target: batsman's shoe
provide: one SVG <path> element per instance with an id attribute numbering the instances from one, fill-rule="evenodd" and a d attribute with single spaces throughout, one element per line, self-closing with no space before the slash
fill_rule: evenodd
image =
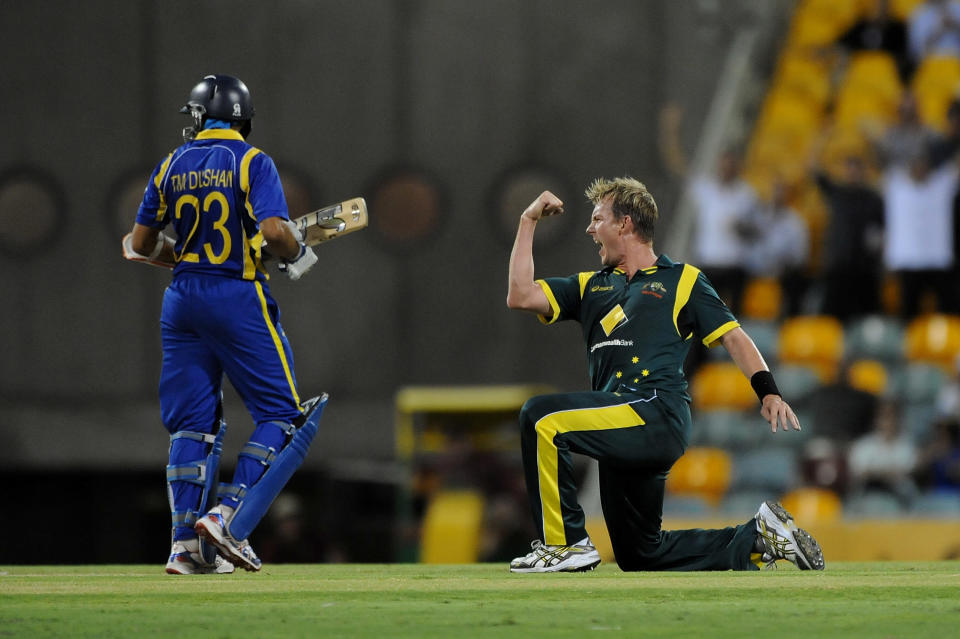
<path id="1" fill-rule="evenodd" d="M 214 564 L 205 563 L 199 551 L 199 545 L 197 540 L 174 541 L 171 549 L 171 553 L 165 568 L 168 574 L 184 575 L 195 574 L 228 574 L 234 572 L 235 568 L 233 564 L 223 559 L 219 554 L 215 556 Z"/>
<path id="2" fill-rule="evenodd" d="M 260 570 L 261 562 L 246 539 L 238 541 L 231 536 L 226 528 L 226 524 L 221 507 L 217 506 L 197 521 L 194 527 L 198 535 L 217 548 L 224 557 L 234 564 L 239 566 L 248 571 L 255 572 Z"/>
<path id="3" fill-rule="evenodd" d="M 509 571 L 519 573 L 560 572 L 578 572 L 592 570 L 601 562 L 600 555 L 587 537 L 576 545 L 546 545 L 538 539 L 531 542 L 531 552 L 524 556 L 512 559 Z"/>
<path id="4" fill-rule="evenodd" d="M 759 538 L 764 548 L 762 559 L 769 569 L 778 559 L 785 559 L 793 563 L 802 570 L 823 570 L 825 565 L 821 547 L 810 534 L 797 526 L 789 512 L 778 502 L 767 501 L 762 503 L 756 516 L 756 527 Z"/>

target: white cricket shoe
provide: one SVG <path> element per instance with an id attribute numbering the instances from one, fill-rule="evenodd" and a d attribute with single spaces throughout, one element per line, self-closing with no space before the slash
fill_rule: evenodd
<path id="1" fill-rule="evenodd" d="M 760 507 L 756 516 L 756 530 L 765 550 L 762 554 L 762 560 L 766 563 L 768 568 L 774 567 L 775 562 L 780 559 L 785 559 L 793 563 L 802 570 L 824 570 L 825 564 L 821 548 L 811 535 L 796 525 L 791 515 L 779 502 L 765 501 Z"/>
<path id="2" fill-rule="evenodd" d="M 579 572 L 593 570 L 601 561 L 600 555 L 590 541 L 588 536 L 575 545 L 546 545 L 538 539 L 531 542 L 531 552 L 524 556 L 513 559 L 510 564 L 510 571 L 518 573 L 551 572 Z"/>
<path id="3" fill-rule="evenodd" d="M 235 540 L 226 529 L 226 521 L 222 506 L 216 506 L 196 522 L 194 528 L 203 539 L 214 546 L 223 554 L 226 559 L 248 571 L 255 572 L 260 570 L 261 562 L 247 540 Z"/>
<path id="4" fill-rule="evenodd" d="M 212 565 L 205 562 L 199 550 L 199 541 L 195 539 L 187 539 L 173 542 L 170 556 L 164 570 L 169 574 L 183 575 L 196 574 L 228 574 L 235 571 L 234 565 L 217 554 Z"/>

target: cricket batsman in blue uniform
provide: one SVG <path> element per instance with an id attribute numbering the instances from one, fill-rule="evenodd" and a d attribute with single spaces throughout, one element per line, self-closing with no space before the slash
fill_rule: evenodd
<path id="1" fill-rule="evenodd" d="M 270 292 L 263 261 L 268 254 L 279 260 L 279 268 L 295 281 L 307 273 L 318 259 L 290 220 L 278 173 L 271 157 L 246 142 L 254 113 L 250 92 L 242 81 L 229 75 L 207 75 L 192 90 L 182 112 L 191 117 L 193 125 L 183 130 L 185 142 L 159 162 L 147 185 L 130 240 L 129 251 L 152 263 L 173 267 L 173 277 L 164 294 L 161 319 L 163 357 L 159 388 L 162 420 L 171 437 L 167 478 L 173 528 L 172 548 L 165 572 L 181 574 L 233 572 L 235 564 L 251 572 L 262 567 L 247 538 L 303 459 L 316 432 L 327 394 L 302 402 L 296 384 L 291 347 L 280 323 L 280 311 Z M 223 416 L 221 386 L 225 373 L 256 423 L 252 434 L 239 455 L 232 483 L 218 485 L 218 469 L 226 427 Z M 172 225 L 176 239 L 161 232 Z"/>
<path id="2" fill-rule="evenodd" d="M 594 207 L 586 231 L 598 246 L 603 269 L 568 276 L 534 280 L 533 233 L 542 217 L 562 212 L 562 201 L 545 191 L 522 214 L 509 264 L 508 307 L 536 313 L 544 324 L 573 319 L 580 324 L 587 348 L 592 390 L 540 396 L 528 400 L 520 413 L 522 459 L 533 518 L 538 534 L 529 553 L 510 562 L 512 573 L 589 571 L 602 561 L 587 533 L 573 474 L 572 454 L 582 454 L 598 459 L 602 509 L 617 563 L 624 570 L 748 570 L 786 558 L 802 569 L 824 569 L 821 547 L 777 501 L 762 502 L 756 517 L 741 525 L 717 530 L 660 530 L 666 475 L 687 446 L 692 421 L 682 364 L 694 338 L 708 346 L 723 345 L 754 388 L 773 432 L 801 429 L 794 412 L 783 399 L 762 356 L 700 270 L 654 253 L 653 240 L 658 211 L 653 197 L 642 183 L 632 178 L 598 179 L 585 192 Z"/>

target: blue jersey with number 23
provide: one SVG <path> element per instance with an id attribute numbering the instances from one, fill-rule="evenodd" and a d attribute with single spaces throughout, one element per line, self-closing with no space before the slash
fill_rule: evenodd
<path id="1" fill-rule="evenodd" d="M 230 129 L 208 129 L 199 133 L 195 139 L 177 148 L 156 167 L 147 186 L 137 217 L 138 224 L 161 229 L 172 223 L 177 234 L 175 275 L 186 272 L 197 272 L 248 280 L 266 280 L 266 275 L 261 263 L 262 237 L 258 224 L 270 216 L 290 219 L 277 170 L 271 158 L 246 142 L 238 132 Z"/>

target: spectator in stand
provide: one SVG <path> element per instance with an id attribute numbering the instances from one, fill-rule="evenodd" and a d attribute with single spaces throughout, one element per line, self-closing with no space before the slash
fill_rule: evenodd
<path id="1" fill-rule="evenodd" d="M 829 212 L 829 220 L 824 239 L 824 296 L 821 312 L 834 316 L 844 322 L 857 316 L 877 313 L 880 309 L 880 261 L 884 215 L 882 199 L 869 182 L 866 162 L 860 155 L 848 154 L 843 161 L 841 178 L 836 180 L 825 172 L 815 160 L 819 155 L 819 143 L 813 155 L 812 174 L 826 201 Z"/>
<path id="2" fill-rule="evenodd" d="M 773 184 L 770 201 L 760 205 L 751 218 L 749 225 L 752 229 L 748 237 L 753 239 L 748 246 L 745 262 L 751 275 L 761 277 L 773 277 L 779 279 L 785 295 L 787 316 L 799 314 L 806 285 L 805 269 L 809 258 L 809 233 L 806 223 L 788 203 L 788 186 L 778 178 Z"/>
<path id="3" fill-rule="evenodd" d="M 960 100 L 954 99 L 948 107 L 947 114 L 947 128 L 944 136 L 936 141 L 931 149 L 932 164 L 936 168 L 951 162 L 956 163 L 960 162 Z M 950 277 L 954 284 L 952 293 L 955 307 L 954 312 L 960 311 L 960 187 L 958 187 L 958 193 L 954 196 L 952 208 L 953 216 L 953 238 L 954 260 L 953 272 Z"/>
<path id="4" fill-rule="evenodd" d="M 960 421 L 960 354 L 955 358 L 953 377 L 948 381 L 942 385 L 935 399 L 935 413 L 938 418 L 955 420 Z"/>
<path id="5" fill-rule="evenodd" d="M 809 416 L 814 438 L 826 438 L 846 448 L 849 443 L 867 434 L 872 428 L 875 421 L 880 399 L 873 393 L 854 387 L 849 379 L 850 361 L 844 360 L 840 364 L 837 376 L 835 381 L 818 386 L 797 401 L 797 409 Z"/>
<path id="6" fill-rule="evenodd" d="M 919 64 L 926 56 L 937 55 L 960 56 L 960 3 L 956 0 L 928 0 L 923 4 L 918 6 L 910 15 L 908 21 L 908 44 L 910 53 L 915 63 Z"/>
<path id="7" fill-rule="evenodd" d="M 927 490 L 936 493 L 946 493 L 960 495 L 960 422 L 956 419 L 946 419 L 937 421 L 934 427 L 934 435 L 930 442 L 921 453 L 917 469 L 917 476 L 922 487 Z"/>
<path id="8" fill-rule="evenodd" d="M 917 107 L 916 98 L 910 91 L 905 91 L 898 106 L 898 121 L 879 133 L 869 123 L 865 123 L 864 129 L 882 166 L 886 168 L 906 166 L 913 160 L 937 144 L 939 137 L 937 133 L 922 122 Z"/>
<path id="9" fill-rule="evenodd" d="M 852 494 L 862 494 L 873 491 L 889 493 L 896 497 L 904 507 L 908 506 L 917 493 L 917 488 L 912 476 L 918 461 L 918 452 L 913 442 L 901 432 L 899 407 L 895 402 L 885 401 L 880 404 L 872 432 L 856 440 L 851 447 L 848 457 L 848 467 Z"/>
<path id="10" fill-rule="evenodd" d="M 932 163 L 935 168 L 957 159 L 957 154 L 960 149 L 960 101 L 954 99 L 948 107 L 947 114 L 947 128 L 945 134 L 932 142 L 930 152 Z"/>
<path id="11" fill-rule="evenodd" d="M 889 10 L 889 0 L 874 0 L 870 12 L 857 21 L 843 34 L 837 39 L 836 44 L 847 52 L 870 51 L 882 51 L 890 54 L 894 59 L 902 82 L 908 82 L 914 67 L 907 46 L 907 33 L 906 24 L 892 15 Z"/>
<path id="12" fill-rule="evenodd" d="M 721 152 L 714 175 L 696 175 L 691 178 L 691 190 L 696 210 L 696 226 L 692 261 L 706 273 L 718 294 L 734 313 L 738 312 L 747 273 L 743 260 L 745 249 L 745 237 L 749 235 L 749 218 L 758 206 L 756 192 L 740 175 L 740 155 L 731 148 Z M 688 164 L 680 142 L 679 132 L 682 116 L 680 107 L 668 104 L 661 113 L 660 147 L 666 165 L 676 176 L 683 177 L 687 174 Z"/>
<path id="13" fill-rule="evenodd" d="M 905 167 L 891 166 L 885 174 L 883 187 L 885 219 L 884 264 L 887 270 L 897 275 L 900 284 L 901 300 L 901 316 L 905 319 L 913 318 L 921 311 L 920 304 L 923 294 L 929 291 L 936 295 L 939 310 L 943 312 L 956 312 L 956 285 L 952 280 L 954 261 L 954 231 L 953 203 L 958 184 L 958 167 L 953 161 L 936 169 L 932 168 L 929 148 L 924 150 Z"/>

